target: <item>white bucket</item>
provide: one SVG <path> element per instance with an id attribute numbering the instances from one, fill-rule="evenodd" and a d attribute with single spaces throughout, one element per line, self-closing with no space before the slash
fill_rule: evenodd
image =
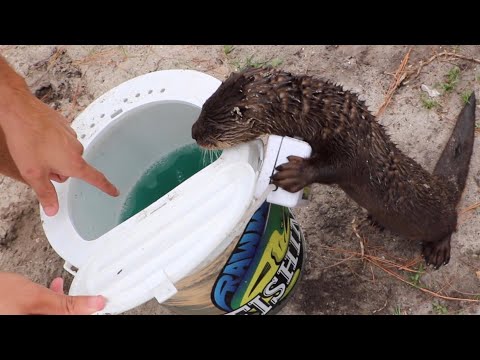
<path id="1" fill-rule="evenodd" d="M 191 137 L 191 127 L 197 118 L 204 102 L 220 86 L 220 81 L 203 73 L 187 70 L 171 70 L 150 73 L 125 82 L 100 97 L 75 119 L 73 126 L 85 149 L 84 159 L 102 172 L 119 188 L 121 195 L 115 199 L 82 181 L 71 179 L 62 184 L 55 184 L 61 209 L 55 217 L 47 217 L 41 209 L 44 230 L 51 245 L 66 262 L 64 268 L 75 276 L 70 291 L 70 295 L 105 295 L 108 304 L 101 313 L 117 314 L 138 306 L 153 298 L 176 312 L 198 314 L 218 314 L 233 313 L 266 314 L 277 310 L 298 281 L 303 265 L 303 236 L 288 208 L 265 203 L 266 194 L 256 197 L 255 186 L 262 166 L 264 147 L 259 140 L 224 151 L 220 158 L 120 225 L 119 217 L 129 192 L 149 167 L 167 154 L 185 145 L 195 143 Z"/>

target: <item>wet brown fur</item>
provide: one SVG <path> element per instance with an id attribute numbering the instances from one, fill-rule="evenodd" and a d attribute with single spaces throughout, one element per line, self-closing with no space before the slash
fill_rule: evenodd
<path id="1" fill-rule="evenodd" d="M 279 171 L 273 179 L 276 184 L 294 193 L 310 183 L 337 184 L 354 200 L 368 211 L 379 224 L 405 237 L 423 243 L 423 254 L 427 262 L 437 267 L 447 264 L 450 258 L 450 239 L 457 226 L 457 215 L 456 208 L 464 188 L 474 141 L 475 107 L 475 98 L 473 94 L 460 115 L 455 128 L 432 174 L 423 169 L 419 164 L 399 150 L 357 95 L 330 82 L 309 76 L 296 76 L 283 71 L 270 69 L 248 69 L 239 73 L 233 73 L 205 103 L 199 118 L 192 128 L 192 136 L 200 146 L 211 148 L 224 148 L 254 139 L 266 134 L 301 137 L 312 146 L 313 152 L 310 159 L 290 158 L 288 163 L 279 167 Z"/>

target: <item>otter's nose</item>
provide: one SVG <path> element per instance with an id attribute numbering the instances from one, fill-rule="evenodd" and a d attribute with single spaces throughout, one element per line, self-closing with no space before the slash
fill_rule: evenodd
<path id="1" fill-rule="evenodd" d="M 198 122 L 195 122 L 192 127 L 192 138 L 196 141 L 199 134 L 199 127 Z"/>

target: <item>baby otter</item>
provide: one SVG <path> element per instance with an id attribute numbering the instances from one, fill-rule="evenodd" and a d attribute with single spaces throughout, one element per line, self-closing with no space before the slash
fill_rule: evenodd
<path id="1" fill-rule="evenodd" d="M 452 134 L 438 161 L 432 174 L 423 169 L 419 164 L 399 150 L 357 95 L 330 82 L 306 75 L 295 75 L 281 70 L 249 68 L 241 72 L 232 74 L 205 103 L 198 119 L 192 127 L 192 136 L 200 146 L 212 149 L 222 149 L 269 134 L 302 138 L 312 146 L 312 156 L 307 159 L 292 156 L 288 158 L 289 162 L 278 167 L 278 171 L 272 178 L 273 183 L 291 192 L 295 192 L 312 183 L 336 184 L 361 206 L 365 208 L 377 223 L 409 239 L 422 242 L 422 254 L 428 265 L 432 264 L 436 269 L 449 263 L 451 235 L 457 228 L 457 206 L 466 183 L 471 155 L 473 150 L 475 119 L 475 96 L 473 92 L 460 114 Z"/>

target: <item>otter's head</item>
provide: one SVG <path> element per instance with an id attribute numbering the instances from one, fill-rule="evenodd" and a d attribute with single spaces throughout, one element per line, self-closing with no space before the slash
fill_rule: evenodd
<path id="1" fill-rule="evenodd" d="M 235 145 L 253 140 L 267 133 L 267 128 L 263 119 L 257 119 L 255 113 L 258 108 L 247 96 L 249 91 L 249 85 L 256 80 L 262 70 L 258 69 L 248 69 L 239 73 L 232 73 L 229 78 L 223 82 L 213 95 L 208 99 L 203 106 L 199 117 L 192 127 L 192 138 L 196 140 L 199 146 L 210 149 L 224 149 Z"/>

